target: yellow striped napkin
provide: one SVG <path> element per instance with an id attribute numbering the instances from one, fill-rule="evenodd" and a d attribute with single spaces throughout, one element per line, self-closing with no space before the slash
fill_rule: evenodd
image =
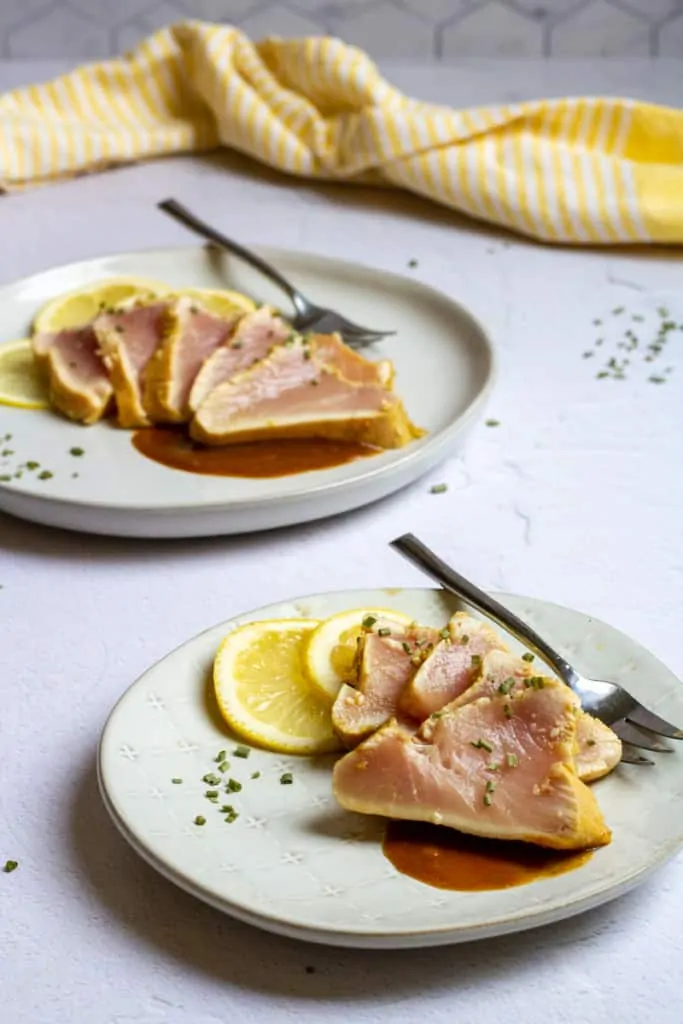
<path id="1" fill-rule="evenodd" d="M 278 169 L 300 176 L 402 187 L 483 220 L 548 241 L 578 243 L 683 242 L 683 112 L 623 99 L 577 98 L 522 103 L 457 111 L 408 98 L 383 80 L 368 56 L 330 37 L 298 40 L 267 39 L 255 45 L 236 28 L 185 20 L 157 32 L 124 58 L 85 66 L 50 83 L 19 89 L 0 97 L 0 187 L 9 190 L 156 155 L 232 147 Z"/>

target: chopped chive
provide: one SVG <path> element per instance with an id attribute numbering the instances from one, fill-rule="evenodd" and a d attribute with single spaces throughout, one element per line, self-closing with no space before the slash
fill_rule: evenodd
<path id="1" fill-rule="evenodd" d="M 446 483 L 439 483 L 441 484 L 436 484 L 430 487 L 430 493 L 435 494 L 439 494 L 447 492 L 448 486 Z"/>
<path id="2" fill-rule="evenodd" d="M 402 642 L 402 647 L 405 653 L 409 655 L 413 654 L 412 653 L 412 650 L 410 646 L 406 641 Z"/>
<path id="3" fill-rule="evenodd" d="M 486 792 L 491 793 L 495 791 L 496 787 L 496 783 L 492 780 L 488 780 L 486 783 Z"/>
<path id="4" fill-rule="evenodd" d="M 657 312 L 661 318 L 668 318 L 670 314 L 668 308 L 661 306 L 657 308 Z"/>
<path id="5" fill-rule="evenodd" d="M 38 468 L 39 468 L 39 463 L 34 461 L 29 461 L 25 464 L 27 469 L 32 471 Z"/>
<path id="6" fill-rule="evenodd" d="M 219 776 L 212 772 L 206 774 L 202 777 L 202 781 L 206 784 L 212 786 L 218 785 L 221 781 Z"/>
<path id="7" fill-rule="evenodd" d="M 544 681 L 543 677 L 539 676 L 532 676 L 529 681 L 531 686 L 535 689 L 539 690 L 544 688 Z"/>
<path id="8" fill-rule="evenodd" d="M 445 714 L 445 710 L 441 710 L 435 712 L 430 715 L 431 720 L 437 720 L 441 718 Z"/>
<path id="9" fill-rule="evenodd" d="M 232 824 L 239 817 L 239 813 L 233 809 L 224 819 L 226 823 Z"/>
<path id="10" fill-rule="evenodd" d="M 259 772 L 261 771 L 256 771 L 252 773 L 251 778 L 252 779 L 254 780 L 260 778 L 261 773 Z"/>
<path id="11" fill-rule="evenodd" d="M 463 635 L 460 639 L 460 644 L 465 645 L 469 642 L 470 638 L 469 635 Z"/>
<path id="12" fill-rule="evenodd" d="M 596 744 L 596 740 L 594 739 L 588 739 L 587 741 L 587 745 L 590 746 L 595 746 Z"/>
<path id="13" fill-rule="evenodd" d="M 208 799 L 212 800 L 218 798 L 219 794 L 218 790 L 207 790 L 203 795 Z"/>
<path id="14" fill-rule="evenodd" d="M 416 268 L 418 265 L 418 260 L 414 258 L 413 258 L 408 261 L 408 267 L 411 268 Z"/>
<path id="15" fill-rule="evenodd" d="M 483 797 L 483 802 L 486 807 L 490 806 L 492 802 L 490 793 L 485 793 Z"/>
<path id="16" fill-rule="evenodd" d="M 304 349 L 303 356 L 306 361 L 310 361 L 311 357 L 311 354 L 310 349 L 305 348 L 307 349 Z"/>
<path id="17" fill-rule="evenodd" d="M 233 756 L 245 759 L 249 757 L 251 752 L 250 748 L 244 745 L 240 745 L 233 750 Z"/>
<path id="18" fill-rule="evenodd" d="M 583 352 L 582 356 L 584 359 L 591 358 L 596 354 L 593 351 L 589 350 Z"/>
<path id="19" fill-rule="evenodd" d="M 219 771 L 222 773 L 226 772 L 230 767 L 230 762 L 226 760 L 221 762 L 218 766 Z"/>
<path id="20" fill-rule="evenodd" d="M 387 627 L 383 627 L 378 630 L 378 634 L 380 637 L 384 637 L 392 635 L 391 634 L 391 629 Z"/>
<path id="21" fill-rule="evenodd" d="M 482 658 L 480 654 L 475 654 L 471 656 L 471 667 L 479 667 L 482 662 Z"/>
<path id="22" fill-rule="evenodd" d="M 593 321 L 593 325 L 595 326 L 599 326 L 602 325 L 602 320 L 598 319 L 594 319 Z"/>
<path id="23" fill-rule="evenodd" d="M 293 775 L 289 772 L 285 772 L 280 778 L 280 783 L 284 785 L 293 784 Z"/>
<path id="24" fill-rule="evenodd" d="M 641 315 L 635 314 L 630 318 L 635 322 L 643 322 L 645 318 Z"/>
<path id="25" fill-rule="evenodd" d="M 658 384 L 662 384 L 666 382 L 666 378 L 661 376 L 653 375 L 648 378 L 648 382 Z"/>
<path id="26" fill-rule="evenodd" d="M 200 815 L 197 815 L 194 820 L 194 824 L 198 826 L 204 826 L 206 823 L 206 818 Z"/>
<path id="27" fill-rule="evenodd" d="M 596 379 L 603 379 L 608 377 L 609 375 L 607 371 L 601 371 L 596 375 Z"/>
<path id="28" fill-rule="evenodd" d="M 486 426 L 492 428 L 500 426 L 500 421 L 496 419 L 488 419 L 484 422 Z"/>
<path id="29" fill-rule="evenodd" d="M 0 475 L 0 482 L 8 482 L 12 479 L 11 475 L 5 474 L 4 475 Z"/>
<path id="30" fill-rule="evenodd" d="M 450 639 L 450 632 L 448 628 L 447 626 L 440 630 L 439 635 L 440 639 L 446 640 Z"/>
<path id="31" fill-rule="evenodd" d="M 527 661 L 525 662 L 530 662 L 534 661 L 535 655 L 530 652 L 525 652 L 522 656 L 522 660 Z"/>
<path id="32" fill-rule="evenodd" d="M 234 813 L 235 808 L 231 805 L 222 805 L 219 810 L 223 814 L 229 814 Z"/>
<path id="33" fill-rule="evenodd" d="M 6 873 L 10 873 L 16 870 L 18 866 L 18 862 L 15 860 L 7 860 L 4 865 L 3 870 Z"/>
<path id="34" fill-rule="evenodd" d="M 78 447 L 74 447 L 70 449 L 70 454 L 75 457 L 79 457 L 85 455 L 84 449 Z"/>
<path id="35" fill-rule="evenodd" d="M 175 777 L 171 779 L 172 784 L 177 785 L 181 784 L 183 783 L 183 779 L 178 777 Z"/>
<path id="36" fill-rule="evenodd" d="M 486 767 L 488 771 L 495 771 L 493 772 L 499 771 L 500 767 L 501 767 L 500 762 L 490 762 Z"/>
<path id="37" fill-rule="evenodd" d="M 220 750 L 214 759 L 218 763 L 223 762 L 227 756 L 227 751 L 223 749 L 224 750 Z"/>
<path id="38" fill-rule="evenodd" d="M 612 310 L 612 314 L 616 316 L 618 316 L 624 313 L 625 309 L 625 307 L 621 306 L 620 307 L 616 307 Z"/>
<path id="39" fill-rule="evenodd" d="M 236 793 L 242 791 L 242 784 L 238 781 L 230 777 L 226 784 L 226 791 Z"/>
<path id="40" fill-rule="evenodd" d="M 513 677 L 509 677 L 509 678 L 503 681 L 498 687 L 498 692 L 504 695 L 508 695 L 514 686 L 516 681 Z"/>
<path id="41" fill-rule="evenodd" d="M 364 617 L 362 621 L 362 628 L 370 630 L 376 624 L 377 620 L 376 616 L 369 615 Z"/>
<path id="42" fill-rule="evenodd" d="M 53 478 L 53 473 L 45 470 L 38 474 L 38 480 L 47 480 Z"/>
<path id="43" fill-rule="evenodd" d="M 509 720 L 512 716 L 512 710 L 509 704 L 506 703 L 503 708 L 503 712 L 505 717 Z"/>
<path id="44" fill-rule="evenodd" d="M 514 753 L 506 753 L 506 762 L 508 767 L 517 767 L 519 763 L 518 756 Z"/>
<path id="45" fill-rule="evenodd" d="M 493 752 L 493 747 L 485 740 L 480 738 L 476 741 L 470 741 L 471 746 L 472 746 L 476 749 L 483 749 L 490 753 Z"/>

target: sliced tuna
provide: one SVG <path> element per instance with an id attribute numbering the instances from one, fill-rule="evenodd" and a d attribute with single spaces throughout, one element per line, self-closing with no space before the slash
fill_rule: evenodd
<path id="1" fill-rule="evenodd" d="M 490 650 L 506 650 L 505 645 L 492 628 L 485 623 L 465 613 L 458 612 L 452 616 L 444 636 L 410 682 L 402 696 L 400 704 L 402 711 L 411 717 L 421 721 L 453 701 L 471 685 L 479 674 L 483 658 Z"/>
<path id="2" fill-rule="evenodd" d="M 230 336 L 206 361 L 197 374 L 192 386 L 189 397 L 189 407 L 195 413 L 206 397 L 219 385 L 252 366 L 266 356 L 276 344 L 283 342 L 292 335 L 291 328 L 269 308 L 264 306 L 241 317 Z"/>
<path id="3" fill-rule="evenodd" d="M 580 849 L 607 844 L 611 837 L 593 793 L 578 777 L 574 764 L 576 737 L 576 712 L 564 686 L 559 684 L 538 689 L 530 688 L 509 696 L 485 697 L 430 719 L 416 735 L 395 722 L 388 724 L 335 764 L 333 780 L 334 792 L 341 806 L 352 811 L 400 819 L 427 821 L 485 837 L 525 841 L 556 849 Z"/>
<path id="4" fill-rule="evenodd" d="M 191 413 L 189 399 L 198 374 L 205 363 L 225 342 L 231 334 L 240 314 L 228 320 L 218 318 L 196 306 L 191 299 L 186 297 L 177 300 L 169 311 L 169 322 L 163 338 L 151 357 L 144 374 L 143 405 L 151 422 L 183 422 L 190 418 Z"/>
<path id="5" fill-rule="evenodd" d="M 118 424 L 122 427 L 136 427 L 149 425 L 150 420 L 144 407 L 142 391 L 144 372 L 162 339 L 169 323 L 167 303 L 155 303 L 99 316 L 94 325 L 103 359 L 108 370 L 116 399 Z"/>
<path id="6" fill-rule="evenodd" d="M 397 714 L 400 695 L 421 664 L 422 652 L 428 653 L 438 639 L 438 631 L 422 628 L 397 636 L 382 636 L 376 631 L 365 635 L 361 645 L 357 686 L 343 685 L 332 708 L 332 723 L 340 736 L 348 745 L 353 745 L 369 735 Z"/>
<path id="7" fill-rule="evenodd" d="M 311 346 L 297 340 L 290 346 L 278 345 L 270 355 L 245 372 L 215 388 L 201 404 L 191 424 L 191 436 L 197 441 L 210 445 L 219 445 L 257 440 L 310 437 L 360 442 L 383 448 L 401 447 L 422 434 L 411 423 L 398 397 L 376 385 L 357 385 L 350 383 L 319 359 Z"/>
<path id="8" fill-rule="evenodd" d="M 92 325 L 52 333 L 37 334 L 32 341 L 36 361 L 46 374 L 51 404 L 65 416 L 85 424 L 95 423 L 107 413 L 113 397 L 113 389 L 108 372 L 100 355 L 98 340 Z"/>

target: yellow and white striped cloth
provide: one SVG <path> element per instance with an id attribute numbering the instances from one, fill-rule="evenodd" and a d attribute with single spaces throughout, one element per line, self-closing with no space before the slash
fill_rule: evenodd
<path id="1" fill-rule="evenodd" d="M 621 99 L 583 98 L 538 101 L 458 111 L 409 99 L 384 81 L 366 54 L 333 38 L 267 39 L 256 45 L 234 27 L 185 20 L 157 32 L 124 58 L 85 66 L 50 83 L 19 89 L 0 97 L 0 187 L 6 191 L 157 155 L 231 147 L 292 175 L 405 188 L 470 215 L 549 242 L 604 244 L 638 242 L 683 243 L 683 111 Z"/>

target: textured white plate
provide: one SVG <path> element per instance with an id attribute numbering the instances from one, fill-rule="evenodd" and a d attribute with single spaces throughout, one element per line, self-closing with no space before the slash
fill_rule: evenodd
<path id="1" fill-rule="evenodd" d="M 240 624 L 262 618 L 301 616 L 324 617 L 346 608 L 379 605 L 401 609 L 424 623 L 443 624 L 457 603 L 438 589 L 347 592 L 315 596 L 264 608 L 208 630 L 163 659 L 132 686 L 113 710 L 103 733 L 98 757 L 101 792 L 114 822 L 138 853 L 173 882 L 219 909 L 270 931 L 317 942 L 348 946 L 397 948 L 455 943 L 521 930 L 555 921 L 594 907 L 629 890 L 683 845 L 683 744 L 674 753 L 658 756 L 656 768 L 621 767 L 595 787 L 614 841 L 573 872 L 507 890 L 478 893 L 447 892 L 427 886 L 397 873 L 381 852 L 382 821 L 342 811 L 331 794 L 330 759 L 287 758 L 254 749 L 246 761 L 229 755 L 234 746 L 207 699 L 213 656 L 222 637 Z M 540 601 L 503 595 L 500 599 L 539 630 L 583 672 L 617 680 L 666 717 L 683 723 L 683 688 L 670 671 L 634 641 L 605 624 L 574 611 Z M 202 795 L 207 787 L 200 780 L 221 748 L 228 749 L 232 776 L 245 783 L 242 792 L 226 798 L 241 814 L 230 826 Z M 278 781 L 283 771 L 292 771 L 295 783 L 285 787 Z M 204 828 L 192 824 L 197 813 L 208 818 Z M 172 785 L 171 777 L 183 777 L 184 785 Z"/>
<path id="2" fill-rule="evenodd" d="M 348 262 L 278 250 L 260 251 L 315 300 L 339 309 L 358 322 L 380 329 L 397 329 L 399 334 L 372 349 L 372 357 L 391 357 L 397 369 L 396 387 L 414 421 L 430 433 L 407 448 L 329 470 L 295 475 L 274 480 L 254 480 L 201 476 L 170 469 L 142 457 L 131 445 L 130 433 L 102 424 L 87 428 L 68 422 L 51 413 L 23 411 L 0 406 L 0 439 L 10 433 L 12 455 L 0 461 L 0 477 L 30 459 L 53 473 L 52 479 L 40 481 L 33 472 L 0 486 L 0 509 L 41 523 L 96 533 L 148 537 L 176 537 L 238 533 L 284 526 L 350 510 L 383 497 L 412 482 L 458 448 L 483 411 L 494 377 L 494 354 L 484 330 L 466 310 L 446 296 L 415 281 Z M 237 260 L 209 248 L 197 246 L 110 256 L 49 270 L 0 289 L 0 341 L 27 335 L 36 308 L 51 297 L 108 275 L 138 274 L 172 284 L 238 288 L 261 300 L 283 306 L 283 296 Z M 85 448 L 86 456 L 76 459 L 68 453 L 73 446 Z"/>

